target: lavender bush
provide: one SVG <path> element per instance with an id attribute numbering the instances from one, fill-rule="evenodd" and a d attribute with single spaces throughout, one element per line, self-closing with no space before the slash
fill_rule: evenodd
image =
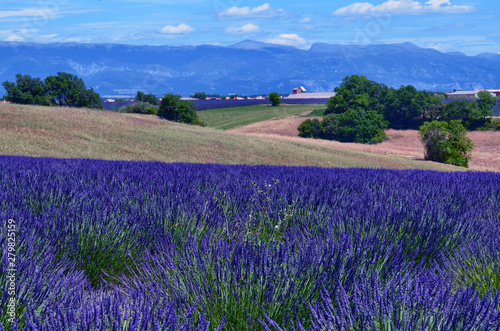
<path id="1" fill-rule="evenodd" d="M 0 233 L 1 259 L 0 286 L 0 330 L 499 330 L 500 324 L 500 175 L 492 173 L 452 173 L 356 169 L 328 169 L 305 167 L 237 166 L 33 158 L 2 156 L 0 160 L 0 214 L 3 224 Z M 9 323 L 5 308 L 9 298 L 7 286 L 7 219 L 15 219 L 18 225 L 16 290 L 17 310 L 16 324 Z"/>

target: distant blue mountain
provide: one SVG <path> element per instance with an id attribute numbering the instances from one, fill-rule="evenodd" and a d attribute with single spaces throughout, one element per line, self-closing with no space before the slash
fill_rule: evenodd
<path id="1" fill-rule="evenodd" d="M 385 45 L 350 46 L 315 43 L 308 51 L 289 46 L 275 45 L 252 41 L 244 41 L 228 47 L 202 45 L 198 46 L 137 46 L 117 44 L 91 44 L 69 43 L 39 44 L 34 43 L 0 42 L 0 81 L 14 81 L 16 73 L 20 73 L 42 78 L 60 71 L 73 73 L 82 78 L 88 87 L 92 87 L 104 97 L 133 96 L 139 90 L 160 96 L 172 92 L 186 96 L 198 91 L 223 94 L 233 93 L 250 95 L 255 94 L 266 94 L 271 92 L 290 93 L 294 87 L 303 86 L 310 92 L 332 91 L 348 75 L 357 74 L 364 75 L 372 80 L 396 87 L 410 84 L 419 89 L 446 91 L 491 88 L 500 88 L 500 54 L 481 54 L 477 56 L 467 56 L 461 53 L 444 53 L 431 49 L 420 48 L 410 43 Z"/>

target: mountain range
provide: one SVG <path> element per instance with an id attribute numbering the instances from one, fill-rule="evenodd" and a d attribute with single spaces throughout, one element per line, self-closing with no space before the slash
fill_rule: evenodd
<path id="1" fill-rule="evenodd" d="M 61 72 L 69 72 L 83 79 L 87 87 L 92 87 L 103 97 L 134 96 L 138 90 L 162 96 L 166 93 L 174 93 L 187 96 L 201 90 L 207 93 L 252 95 L 276 92 L 287 94 L 295 87 L 304 86 L 308 92 L 322 92 L 331 91 L 340 84 L 345 76 L 356 74 L 365 75 L 370 79 L 391 86 L 412 85 L 419 89 L 444 92 L 488 88 L 500 88 L 500 55 L 488 53 L 471 56 L 460 53 L 443 53 L 433 49 L 421 48 L 411 43 L 376 45 L 342 45 L 315 43 L 307 50 L 299 49 L 292 46 L 275 45 L 253 41 L 244 41 L 231 46 L 150 46 L 115 44 L 58 43 L 46 44 L 11 42 L 0 42 L 0 81 L 14 81 L 17 73 L 43 78 Z M 5 91 L 0 86 L 0 95 Z"/>

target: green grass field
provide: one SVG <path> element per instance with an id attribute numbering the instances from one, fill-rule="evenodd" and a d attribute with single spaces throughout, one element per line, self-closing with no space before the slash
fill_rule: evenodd
<path id="1" fill-rule="evenodd" d="M 288 115 L 299 114 L 316 110 L 326 106 L 324 105 L 313 104 L 301 105 L 292 105 L 284 104 L 277 107 L 273 107 L 270 105 L 262 105 L 238 107 L 204 110 L 198 112 L 199 118 L 207 124 L 207 126 L 213 128 L 221 130 L 225 130 L 258 122 L 274 118 Z"/>
<path id="2" fill-rule="evenodd" d="M 320 108 L 322 107 L 317 108 L 307 115 L 304 117 L 320 117 L 324 116 L 324 114 L 326 110 L 326 106 L 322 105 L 319 105 L 324 107 Z"/>
<path id="3" fill-rule="evenodd" d="M 149 161 L 201 163 L 238 164 L 256 165 L 260 164 L 302 166 L 383 168 L 398 169 L 427 169 L 447 171 L 464 170 L 457 167 L 396 156 L 367 153 L 321 144 L 309 139 L 286 137 L 282 139 L 256 136 L 170 122 L 152 115 L 124 114 L 88 109 L 30 106 L 8 104 L 0 106 L 0 154 L 63 158 L 82 158 L 116 160 L 144 160 Z M 293 107 L 297 112 L 305 108 Z M 279 108 L 283 111 L 288 107 Z"/>

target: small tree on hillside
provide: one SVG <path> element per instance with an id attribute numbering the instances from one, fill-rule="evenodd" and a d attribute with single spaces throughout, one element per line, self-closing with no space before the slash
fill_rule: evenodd
<path id="1" fill-rule="evenodd" d="M 281 99 L 278 93 L 274 92 L 269 94 L 269 99 L 273 107 L 279 106 L 281 102 Z"/>
<path id="2" fill-rule="evenodd" d="M 467 131 L 460 120 L 453 120 L 448 123 L 443 121 L 434 121 L 424 123 L 420 128 L 420 136 L 425 149 L 425 159 L 454 165 L 468 168 L 468 162 L 471 157 L 470 152 L 474 149 L 474 144 L 467 136 Z"/>
<path id="3" fill-rule="evenodd" d="M 182 123 L 199 125 L 204 126 L 206 125 L 203 122 L 199 120 L 193 104 L 183 100 L 182 101 L 179 95 L 168 94 L 163 97 L 158 110 L 158 116 L 168 120 Z"/>

